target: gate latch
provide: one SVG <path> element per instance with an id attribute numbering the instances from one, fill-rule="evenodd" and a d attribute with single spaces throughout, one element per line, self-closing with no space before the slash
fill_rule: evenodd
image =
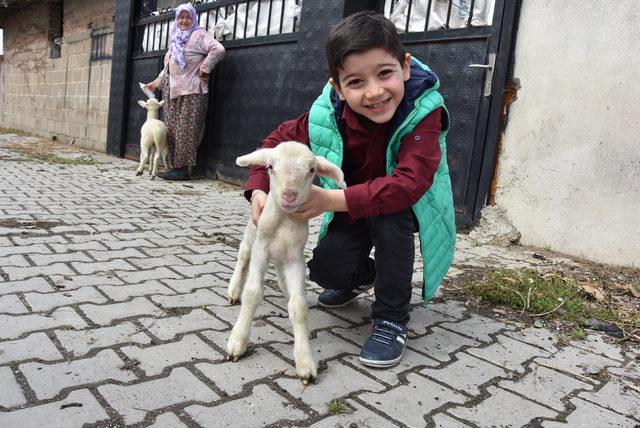
<path id="1" fill-rule="evenodd" d="M 486 69 L 484 91 L 484 97 L 490 97 L 492 92 L 492 87 L 494 71 L 495 67 L 496 55 L 495 53 L 490 53 L 488 60 L 489 64 L 469 64 L 468 67 L 473 68 L 481 68 Z"/>

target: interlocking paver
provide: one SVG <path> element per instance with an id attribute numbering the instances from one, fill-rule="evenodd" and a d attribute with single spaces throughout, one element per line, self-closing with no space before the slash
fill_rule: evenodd
<path id="1" fill-rule="evenodd" d="M 214 407 L 194 406 L 187 407 L 185 410 L 196 422 L 204 427 L 210 427 L 214 428 L 221 427 L 263 426 L 275 423 L 281 420 L 303 420 L 307 418 L 305 412 L 297 409 L 286 399 L 265 385 L 255 385 L 250 396 L 236 400 L 230 401 Z"/>
<path id="2" fill-rule="evenodd" d="M 419 372 L 435 380 L 446 383 L 450 387 L 462 392 L 472 395 L 478 395 L 480 391 L 479 387 L 493 379 L 505 377 L 510 375 L 503 369 L 462 352 L 454 355 L 457 360 L 441 368 L 425 368 Z M 473 376 L 460 376 L 460 373 L 469 369 L 473 374 Z"/>
<path id="3" fill-rule="evenodd" d="M 22 339 L 5 341 L 0 342 L 0 365 L 15 362 L 32 359 L 37 359 L 45 361 L 52 361 L 62 359 L 62 355 L 51 340 L 46 334 L 42 333 L 34 333 Z"/>
<path id="4" fill-rule="evenodd" d="M 117 319 L 132 317 L 132 316 L 149 315 L 159 316 L 164 313 L 144 297 L 137 297 L 128 302 L 120 303 L 109 303 L 101 305 L 89 304 L 80 305 L 80 309 L 94 322 L 100 325 L 108 325 Z"/>
<path id="5" fill-rule="evenodd" d="M 209 305 L 222 305 L 226 303 L 226 299 L 211 291 L 206 289 L 200 289 L 188 294 L 161 296 L 156 296 L 150 297 L 154 302 L 165 308 L 188 307 L 201 307 Z"/>
<path id="6" fill-rule="evenodd" d="M 440 324 L 440 327 L 447 329 L 471 338 L 478 341 L 485 342 L 491 342 L 491 335 L 501 330 L 514 330 L 513 326 L 508 325 L 496 320 L 473 314 L 467 319 L 457 322 L 447 322 Z"/>
<path id="7" fill-rule="evenodd" d="M 19 368 L 25 377 L 29 385 L 40 399 L 54 398 L 61 390 L 67 387 L 76 386 L 112 380 L 125 382 L 135 380 L 137 376 L 126 370 L 122 370 L 123 360 L 112 350 L 104 350 L 89 358 L 53 364 L 31 363 L 20 364 Z"/>
<path id="8" fill-rule="evenodd" d="M 51 254 L 51 250 L 47 246 L 43 244 L 19 245 L 13 246 L 10 244 L 5 244 L 0 249 L 0 256 L 4 257 L 15 254 L 18 255 L 45 254 Z M 50 244 L 53 246 L 58 244 Z"/>
<path id="9" fill-rule="evenodd" d="M 73 328 L 82 328 L 87 327 L 86 322 L 71 308 L 59 308 L 50 315 L 46 316 L 34 314 L 32 315 L 0 315 L 0 340 L 17 338 L 23 334 L 29 332 L 63 326 L 69 326 Z"/>
<path id="10" fill-rule="evenodd" d="M 0 295 L 31 291 L 35 291 L 48 292 L 53 291 L 53 288 L 45 278 L 41 277 L 36 277 L 28 279 L 17 281 L 0 282 Z"/>
<path id="11" fill-rule="evenodd" d="M 111 327 L 103 327 L 81 330 L 56 330 L 54 333 L 66 351 L 77 357 L 83 356 L 94 349 L 125 344 L 147 344 L 151 342 L 150 337 L 143 332 L 131 322 L 125 322 Z"/>
<path id="12" fill-rule="evenodd" d="M 566 405 L 560 401 L 569 394 L 579 390 L 590 390 L 594 387 L 591 384 L 580 381 L 553 370 L 538 365 L 534 363 L 533 370 L 524 377 L 516 381 L 502 381 L 497 385 L 503 388 L 516 392 L 530 399 L 553 408 L 559 411 L 563 411 Z"/>
<path id="13" fill-rule="evenodd" d="M 331 400 L 345 396 L 356 391 L 361 391 L 381 392 L 385 387 L 380 383 L 375 381 L 355 370 L 351 368 L 341 364 L 337 361 L 330 361 L 327 365 L 327 369 L 318 374 L 319 382 L 311 387 L 305 386 L 296 378 L 279 378 L 276 383 L 294 397 L 298 398 L 318 412 L 324 413 Z"/>
<path id="14" fill-rule="evenodd" d="M 583 427 L 638 427 L 638 421 L 619 414 L 578 398 L 574 398 L 569 401 L 576 407 L 566 418 L 566 422 L 543 421 L 542 426 L 546 428 Z"/>
<path id="15" fill-rule="evenodd" d="M 18 297 L 17 295 L 7 295 L 3 296 L 0 296 L 0 313 L 11 314 L 22 314 L 30 312 L 27 308 Z"/>
<path id="16" fill-rule="evenodd" d="M 15 377 L 10 367 L 0 367 L 0 385 L 2 388 L 2 392 L 0 395 L 0 407 L 8 408 L 13 407 L 20 406 L 27 403 L 26 399 L 20 387 L 15 379 Z"/>
<path id="17" fill-rule="evenodd" d="M 435 327 L 430 334 L 417 338 L 413 338 L 409 340 L 407 346 L 418 351 L 423 353 L 432 358 L 444 362 L 451 360 L 451 354 L 463 347 L 470 346 L 478 346 L 480 343 L 452 332 L 443 329 L 439 327 Z"/>
<path id="18" fill-rule="evenodd" d="M 578 397 L 603 407 L 625 415 L 629 415 L 640 421 L 640 392 L 636 389 L 629 388 L 629 385 L 634 386 L 631 382 L 626 382 L 616 377 L 605 384 L 602 388 L 597 391 L 589 391 L 581 392 Z"/>
<path id="19" fill-rule="evenodd" d="M 173 271 L 165 267 L 156 268 L 147 270 L 141 270 L 130 272 L 123 271 L 117 274 L 121 279 L 127 283 L 137 283 L 153 279 L 159 280 L 162 279 L 171 279 L 180 278 L 180 275 Z"/>
<path id="20" fill-rule="evenodd" d="M 129 298 L 150 295 L 159 295 L 157 294 L 167 295 L 174 294 L 174 292 L 156 280 L 147 281 L 140 284 L 122 285 L 108 285 L 97 287 L 102 291 L 109 296 L 109 298 L 115 301 L 123 301 L 131 299 Z"/>
<path id="21" fill-rule="evenodd" d="M 35 254 L 30 256 L 31 260 L 38 266 L 43 266 L 50 265 L 55 263 L 76 262 L 92 262 L 91 258 L 86 254 L 82 252 L 67 252 L 63 253 L 42 255 L 40 254 Z"/>
<path id="22" fill-rule="evenodd" d="M 166 407 L 175 404 L 194 401 L 208 403 L 216 400 L 220 397 L 185 368 L 176 368 L 166 377 L 131 385 L 105 385 L 98 387 L 98 391 L 106 400 L 123 418 L 126 424 L 138 423 L 144 420 L 147 412 Z"/>
<path id="23" fill-rule="evenodd" d="M 150 333 L 162 340 L 172 340 L 177 334 L 189 332 L 193 332 L 205 329 L 214 329 L 219 330 L 227 328 L 227 325 L 202 309 L 194 309 L 189 313 L 181 316 L 162 318 L 140 318 L 139 321 Z"/>
<path id="24" fill-rule="evenodd" d="M 365 393 L 360 396 L 362 400 L 376 404 L 376 409 L 384 413 L 393 419 L 410 426 L 425 426 L 425 415 L 446 403 L 464 403 L 468 398 L 448 388 L 416 374 L 409 374 L 407 378 L 408 384 L 399 386 L 384 392 L 376 394 L 370 393 Z M 407 412 L 406 409 L 413 409 Z"/>
<path id="25" fill-rule="evenodd" d="M 151 428 L 173 428 L 188 427 L 183 423 L 182 423 L 178 417 L 173 413 L 164 413 L 164 414 L 157 416 L 154 423 L 148 426 Z"/>
<path id="26" fill-rule="evenodd" d="M 171 288 L 175 290 L 179 293 L 186 293 L 190 292 L 195 289 L 200 288 L 207 288 L 212 286 L 212 284 L 220 280 L 212 275 L 208 274 L 193 278 L 185 279 L 166 279 L 162 281 Z"/>
<path id="27" fill-rule="evenodd" d="M 4 267 L 3 269 L 7 274 L 11 280 L 20 280 L 32 277 L 55 275 L 75 275 L 75 272 L 71 270 L 68 266 L 62 263 L 56 263 L 46 266 L 18 267 Z"/>
<path id="28" fill-rule="evenodd" d="M 549 409 L 505 390 L 490 385 L 487 389 L 490 396 L 478 404 L 471 407 L 455 407 L 448 410 L 448 413 L 465 420 L 481 425 L 489 424 L 493 426 L 525 426 L 533 419 L 538 417 L 549 418 L 555 418 L 557 413 Z"/>
<path id="29" fill-rule="evenodd" d="M 139 367 L 145 372 L 147 376 L 154 376 L 159 374 L 166 368 L 181 363 L 186 363 L 196 360 L 218 360 L 223 356 L 195 335 L 186 335 L 180 341 L 142 348 L 135 346 L 131 346 L 120 348 L 130 359 L 139 361 Z"/>
<path id="30" fill-rule="evenodd" d="M 196 364 L 196 368 L 202 372 L 205 376 L 213 381 L 217 387 L 230 395 L 234 395 L 241 392 L 246 383 L 258 381 L 279 374 L 286 374 L 292 376 L 296 375 L 294 367 L 286 361 L 276 356 L 272 353 L 264 349 L 260 349 L 243 357 L 236 362 L 230 361 L 223 361 L 216 364 L 206 363 Z"/>
<path id="31" fill-rule="evenodd" d="M 31 265 L 24 256 L 20 255 L 10 255 L 12 256 L 0 257 L 0 267 L 12 266 L 15 267 L 27 267 Z"/>
<path id="32" fill-rule="evenodd" d="M 25 293 L 24 297 L 34 312 L 47 311 L 57 307 L 86 302 L 99 303 L 103 303 L 108 300 L 95 289 L 90 287 L 84 287 L 73 290 L 67 290 L 49 293 Z"/>
<path id="33" fill-rule="evenodd" d="M 498 342 L 484 348 L 469 348 L 466 352 L 470 354 L 481 358 L 506 369 L 522 373 L 525 371 L 524 363 L 536 356 L 545 357 L 550 357 L 551 354 L 539 348 L 523 343 L 504 335 L 500 335 L 496 338 Z"/>
<path id="34" fill-rule="evenodd" d="M 31 427 L 35 428 L 44 427 L 82 426 L 85 424 L 90 424 L 109 419 L 108 415 L 96 399 L 89 390 L 84 389 L 70 392 L 68 396 L 59 401 L 32 407 L 24 408 L 7 412 L 0 412 L 0 426 L 9 427 Z"/>

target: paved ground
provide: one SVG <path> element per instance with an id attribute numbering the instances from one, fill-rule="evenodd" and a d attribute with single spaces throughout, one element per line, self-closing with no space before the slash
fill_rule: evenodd
<path id="1" fill-rule="evenodd" d="M 116 159 L 94 166 L 38 161 L 8 148 L 13 142 L 35 145 L 34 139 L 0 134 L 0 426 L 118 426 L 134 424 L 146 426 L 315 426 L 320 427 L 455 426 L 638 426 L 640 422 L 640 362 L 637 349 L 624 351 L 596 333 L 579 342 L 562 343 L 555 332 L 482 316 L 459 302 L 439 298 L 425 312 L 417 291 L 413 303 L 409 345 L 401 365 L 389 370 L 372 370 L 358 364 L 359 346 L 369 334 L 369 296 L 342 310 L 328 311 L 315 306 L 318 288 L 309 283 L 311 345 L 320 364 L 318 384 L 303 387 L 292 368 L 292 336 L 284 299 L 275 291 L 270 273 L 264 301 L 254 321 L 251 352 L 235 364 L 224 359 L 225 344 L 238 311 L 223 298 L 249 209 L 238 188 L 206 180 L 178 184 L 134 176 L 135 163 Z M 518 266 L 540 263 L 529 254 L 496 247 L 475 247 L 460 237 L 453 276 L 467 265 Z M 328 406 L 335 398 L 344 401 L 348 413 L 335 415 Z"/>

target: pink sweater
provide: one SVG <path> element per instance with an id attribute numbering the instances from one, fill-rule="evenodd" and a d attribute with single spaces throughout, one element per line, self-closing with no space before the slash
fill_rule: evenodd
<path id="1" fill-rule="evenodd" d="M 204 81 L 199 78 L 199 70 L 209 74 L 217 63 L 222 60 L 225 54 L 225 48 L 209 33 L 203 29 L 197 29 L 192 33 L 187 42 L 184 51 L 185 66 L 182 71 L 176 61 L 171 60 L 170 49 L 166 54 L 164 60 L 165 67 L 152 83 L 158 88 L 162 88 L 162 83 L 166 70 L 167 63 L 169 63 L 169 70 L 170 98 L 173 99 L 180 96 L 194 94 L 204 94 L 208 93 L 208 81 Z"/>

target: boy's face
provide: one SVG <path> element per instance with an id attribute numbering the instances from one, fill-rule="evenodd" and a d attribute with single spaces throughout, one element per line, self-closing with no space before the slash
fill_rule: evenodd
<path id="1" fill-rule="evenodd" d="M 382 48 L 376 48 L 360 53 L 354 53 L 347 56 L 343 62 L 343 66 L 339 71 L 339 84 L 330 78 L 331 84 L 341 100 L 346 101 L 352 110 L 364 116 L 375 123 L 385 123 L 391 120 L 404 95 L 404 82 L 410 78 L 410 54 L 407 53 L 402 64 L 393 56 Z"/>

